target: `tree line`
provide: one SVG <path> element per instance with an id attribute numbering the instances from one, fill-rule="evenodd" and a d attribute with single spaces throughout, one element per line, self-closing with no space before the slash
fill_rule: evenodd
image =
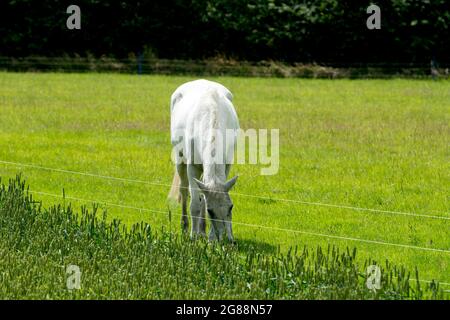
<path id="1" fill-rule="evenodd" d="M 65 1 L 51 0 L 2 0 L 0 4 L 0 56 L 16 57 L 37 56 L 71 56 L 76 55 L 111 56 L 119 59 L 134 56 L 176 59 L 204 59 L 212 57 L 251 61 L 270 60 L 341 64 L 370 63 L 428 63 L 432 60 L 448 62 L 450 49 L 449 33 L 450 11 L 447 0 L 380 0 L 376 1 L 354 0 L 139 0 L 122 1 L 88 0 Z M 65 26 L 69 15 L 66 10 L 70 4 L 77 4 L 81 10 L 81 30 L 70 30 Z M 381 10 L 381 30 L 370 30 L 365 26 L 369 15 L 366 11 L 370 4 L 377 4 Z"/>

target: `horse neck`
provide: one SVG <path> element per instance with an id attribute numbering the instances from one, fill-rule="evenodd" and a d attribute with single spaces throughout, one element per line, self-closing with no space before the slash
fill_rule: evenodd
<path id="1" fill-rule="evenodd" d="M 226 182 L 225 164 L 205 164 L 203 170 L 203 180 L 205 184 L 212 186 L 214 186 L 222 184 Z"/>
<path id="2" fill-rule="evenodd" d="M 213 186 L 222 183 L 226 182 L 225 157 L 223 153 L 221 161 L 213 161 L 214 157 L 210 155 L 214 152 L 219 152 L 219 147 L 223 151 L 224 136 L 220 129 L 220 125 L 218 117 L 219 109 L 216 107 L 210 110 L 209 117 L 209 128 L 208 133 L 206 139 L 206 155 L 207 159 L 204 159 L 203 170 L 203 179 L 205 183 Z M 222 143 L 219 142 L 219 139 L 222 139 Z"/>

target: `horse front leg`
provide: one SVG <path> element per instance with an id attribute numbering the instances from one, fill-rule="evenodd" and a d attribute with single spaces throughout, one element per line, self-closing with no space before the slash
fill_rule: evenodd
<path id="1" fill-rule="evenodd" d="M 202 195 L 200 195 L 200 215 L 199 220 L 200 218 L 199 225 L 199 233 L 203 235 L 207 234 L 206 233 L 206 201 L 204 196 Z"/>
<path id="2" fill-rule="evenodd" d="M 194 238 L 199 235 L 204 236 L 206 235 L 205 231 L 206 227 L 205 218 L 205 202 L 202 194 L 201 194 L 197 185 L 193 178 L 200 179 L 202 170 L 194 165 L 188 165 L 188 175 L 189 183 L 191 198 L 190 209 L 192 221 L 191 232 L 191 238 Z"/>
<path id="3" fill-rule="evenodd" d="M 216 241 L 218 240 L 218 236 L 217 235 L 213 224 L 211 222 L 210 226 L 209 237 L 209 241 L 212 242 Z"/>

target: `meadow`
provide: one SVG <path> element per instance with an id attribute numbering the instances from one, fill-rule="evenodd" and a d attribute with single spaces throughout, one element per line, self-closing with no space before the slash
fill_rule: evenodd
<path id="1" fill-rule="evenodd" d="M 192 240 L 186 235 L 178 235 L 166 230 L 156 230 L 143 221 L 128 228 L 118 220 L 107 221 L 107 212 L 94 206 L 91 211 L 84 207 L 76 213 L 71 206 L 57 205 L 46 208 L 29 193 L 26 184 L 19 176 L 0 186 L 0 271 L 0 298 L 5 299 L 444 299 L 444 291 L 435 282 L 423 285 L 417 277 L 406 269 L 387 262 L 377 266 L 381 269 L 379 289 L 374 291 L 365 284 L 368 278 L 357 261 L 357 249 L 340 250 L 334 246 L 312 249 L 295 247 L 284 253 L 279 250 L 274 254 L 267 254 L 237 245 L 212 244 L 204 239 Z M 364 266 L 372 265 L 373 261 L 366 260 Z"/>
<path id="2" fill-rule="evenodd" d="M 346 248 L 357 248 L 356 262 L 361 269 L 369 258 L 381 263 L 387 261 L 417 271 L 423 281 L 439 280 L 443 289 L 450 290 L 450 217 L 449 189 L 450 81 L 392 79 L 388 80 L 333 80 L 217 77 L 212 79 L 220 82 L 231 89 L 242 128 L 280 129 L 280 170 L 276 176 L 260 176 L 261 165 L 235 165 L 230 173 L 241 176 L 232 194 L 234 202 L 233 227 L 238 245 L 269 256 L 288 251 L 290 247 L 326 248 L 331 245 L 345 252 Z M 169 98 L 175 87 L 193 78 L 170 76 L 142 76 L 111 74 L 0 73 L 0 174 L 3 182 L 19 173 L 29 184 L 35 198 L 41 200 L 45 208 L 60 203 L 72 203 L 74 210 L 95 203 L 108 210 L 108 222 L 118 218 L 127 227 L 144 221 L 157 230 L 163 228 L 176 235 L 180 232 L 179 209 L 166 201 L 173 174 L 169 133 Z"/>

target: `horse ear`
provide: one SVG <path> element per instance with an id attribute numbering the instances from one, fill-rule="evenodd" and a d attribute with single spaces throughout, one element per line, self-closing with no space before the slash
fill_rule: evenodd
<path id="1" fill-rule="evenodd" d="M 225 190 L 227 191 L 231 190 L 231 189 L 235 184 L 238 178 L 238 176 L 236 176 L 234 177 L 225 183 Z"/>
<path id="2" fill-rule="evenodd" d="M 200 190 L 205 193 L 206 192 L 208 191 L 206 185 L 202 182 L 199 180 L 195 178 L 193 178 L 193 179 L 197 185 Z"/>

